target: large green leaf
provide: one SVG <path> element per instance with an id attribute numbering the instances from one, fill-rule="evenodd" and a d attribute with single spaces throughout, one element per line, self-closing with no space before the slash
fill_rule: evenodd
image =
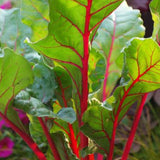
<path id="1" fill-rule="evenodd" d="M 9 103 L 14 97 L 19 92 L 33 82 L 33 75 L 32 73 L 30 64 L 21 56 L 16 54 L 11 50 L 9 49 L 5 49 L 4 52 L 4 56 L 0 57 L 0 98 L 0 105 L 1 103 L 0 111 L 4 113 L 6 108 L 8 107 Z"/>
<path id="2" fill-rule="evenodd" d="M 49 11 L 48 4 L 48 0 L 22 0 L 21 10 L 22 20 L 23 23 L 31 27 L 33 32 L 32 40 L 35 41 L 39 40 L 47 36 L 48 31 L 47 26 L 48 28 L 49 16 Z"/>
<path id="3" fill-rule="evenodd" d="M 32 43 L 28 41 L 29 45 L 37 51 L 42 54 L 50 58 L 65 68 L 69 74 L 72 79 L 73 83 L 75 104 L 78 109 L 80 104 L 79 100 L 82 99 L 81 105 L 83 103 L 87 104 L 87 94 L 83 93 L 88 91 L 87 86 L 84 86 L 84 84 L 87 84 L 87 75 L 88 61 L 89 39 L 89 34 L 91 34 L 90 39 L 94 36 L 97 28 L 104 18 L 106 18 L 115 8 L 119 6 L 122 0 L 112 0 L 108 1 L 104 0 L 98 1 L 92 0 L 86 1 L 82 0 L 76 1 L 78 0 L 54 0 L 56 1 L 49 0 L 50 14 L 49 32 L 48 36 L 44 39 L 36 43 Z"/>
<path id="4" fill-rule="evenodd" d="M 27 26 L 25 24 L 21 23 L 20 10 L 15 8 L 8 10 L 4 10 L 0 9 L 0 38 L 1 46 L 2 48 L 7 46 L 13 49 L 18 53 L 26 53 L 30 51 L 31 50 L 29 46 L 28 46 L 24 43 L 24 39 L 25 39 L 27 35 L 27 37 L 31 37 L 31 29 Z"/>
<path id="5" fill-rule="evenodd" d="M 24 131 L 26 131 L 25 130 L 22 124 L 19 119 L 18 115 L 17 115 L 16 111 L 11 108 L 10 103 L 16 94 L 33 82 L 33 76 L 30 65 L 22 56 L 18 55 L 11 50 L 9 49 L 5 49 L 4 51 L 4 55 L 1 55 L 0 58 L 0 112 L 4 114 L 9 119 Z"/>
<path id="6" fill-rule="evenodd" d="M 111 141 L 114 137 L 112 137 L 113 129 L 115 132 L 116 128 L 133 103 L 137 102 L 137 107 L 141 99 L 145 92 L 146 93 L 153 91 L 160 88 L 160 48 L 154 40 L 150 39 L 141 39 L 135 38 L 130 42 L 123 52 L 125 56 L 125 59 L 121 81 L 121 86 L 118 87 L 113 94 L 113 97 L 110 97 L 106 102 L 107 107 L 98 104 L 94 106 L 89 107 L 84 116 L 85 125 L 82 127 L 82 131 L 97 143 L 106 154 L 108 154 Z M 112 108 L 110 107 L 112 103 Z"/>
<path id="7" fill-rule="evenodd" d="M 96 64 L 91 73 L 92 86 L 96 87 L 95 86 L 95 82 L 99 81 L 99 86 L 102 84 L 100 83 L 104 78 L 104 81 L 102 87 L 103 94 L 102 99 L 104 100 L 109 96 L 113 89 L 117 81 L 120 76 L 122 67 L 122 61 L 118 62 L 116 62 L 118 57 L 120 56 L 120 52 L 124 46 L 126 42 L 128 42 L 131 38 L 136 37 L 143 37 L 144 35 L 144 28 L 142 25 L 142 21 L 140 18 L 140 13 L 138 10 L 134 10 L 125 3 L 127 2 L 123 2 L 110 16 L 105 19 L 101 25 L 98 30 L 98 34 L 94 40 L 92 45 L 95 50 L 99 52 L 105 58 L 105 62 L 104 62 L 103 62 L 103 58 L 101 58 L 101 63 L 103 63 L 104 68 L 105 66 L 105 70 L 99 67 L 100 63 L 100 60 L 95 59 L 95 61 L 93 62 L 92 53 L 93 55 L 92 51 L 90 58 L 92 63 Z M 104 66 L 104 63 L 107 64 Z M 93 91 L 95 90 L 93 87 Z"/>

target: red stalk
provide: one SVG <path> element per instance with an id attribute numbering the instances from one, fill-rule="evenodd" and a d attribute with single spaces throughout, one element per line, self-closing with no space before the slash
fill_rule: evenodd
<path id="1" fill-rule="evenodd" d="M 89 160 L 94 160 L 94 154 L 90 154 L 89 156 Z M 99 160 L 99 159 L 98 158 L 98 160 Z"/>
<path id="2" fill-rule="evenodd" d="M 115 39 L 116 25 L 115 19 L 113 20 L 114 26 L 112 40 L 109 52 L 107 59 L 107 62 L 105 74 L 103 88 L 103 99 L 101 100 L 105 101 L 108 95 L 107 91 L 106 93 L 107 80 L 109 75 L 110 63 L 111 56 L 112 52 Z"/>
<path id="3" fill-rule="evenodd" d="M 56 160 L 61 160 L 60 156 L 54 143 L 51 137 L 47 127 L 46 126 L 42 118 L 38 117 L 38 119 L 45 134 L 49 144 L 54 157 Z"/>
<path id="4" fill-rule="evenodd" d="M 82 75 L 82 90 L 81 105 L 81 109 L 80 122 L 80 126 L 84 125 L 83 124 L 82 119 L 82 117 L 84 113 L 87 109 L 88 103 L 88 66 L 89 50 L 89 34 L 90 36 L 89 25 L 91 16 L 90 13 L 92 2 L 92 0 L 88 0 L 88 5 L 86 6 L 86 10 L 85 27 L 83 36 L 84 52 L 83 62 Z M 88 146 L 88 139 L 81 131 L 80 134 L 80 149 L 84 149 L 83 148 Z M 84 158 L 81 158 L 81 160 L 89 160 L 89 156 L 88 156 Z"/>
<path id="5" fill-rule="evenodd" d="M 121 108 L 123 104 L 123 103 L 128 95 L 129 92 L 132 88 L 139 80 L 139 79 L 154 67 L 158 62 L 152 65 L 141 74 L 140 75 L 140 71 L 137 78 L 135 79 L 127 90 L 127 92 L 126 90 L 120 102 L 117 112 L 115 116 L 113 127 L 112 137 L 111 139 L 109 153 L 108 160 L 112 160 L 114 149 L 114 140 L 115 142 L 116 129 L 118 125 L 118 120 L 120 112 L 122 108 Z"/>
<path id="6" fill-rule="evenodd" d="M 135 135 L 139 122 L 143 109 L 143 107 L 147 98 L 148 93 L 147 95 L 147 93 L 143 95 L 140 106 L 139 107 L 134 120 L 131 130 L 129 137 L 124 150 L 123 152 L 122 159 L 120 160 L 127 160 L 132 144 L 134 139 Z"/>
<path id="7" fill-rule="evenodd" d="M 9 124 L 9 125 L 15 132 L 21 136 L 21 137 L 26 143 L 33 151 L 39 160 L 47 160 L 45 156 L 42 152 L 38 147 L 36 143 L 34 142 L 30 136 L 21 130 L 12 122 L 4 115 L 0 112 L 0 117 L 5 120 L 6 123 Z"/>
<path id="8" fill-rule="evenodd" d="M 97 160 L 103 160 L 103 155 L 99 154 L 97 156 Z"/>
<path id="9" fill-rule="evenodd" d="M 79 151 L 76 138 L 74 134 L 73 126 L 70 124 L 68 124 L 70 132 L 69 136 L 70 138 L 70 145 L 74 154 L 79 158 Z"/>

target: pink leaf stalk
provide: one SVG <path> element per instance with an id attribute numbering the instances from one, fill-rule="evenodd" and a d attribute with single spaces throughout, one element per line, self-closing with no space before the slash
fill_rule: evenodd
<path id="1" fill-rule="evenodd" d="M 42 118 L 38 117 L 38 119 L 44 132 L 44 133 L 46 136 L 49 144 L 54 157 L 55 157 L 56 160 L 61 160 L 60 156 L 54 143 L 51 137 L 47 127 L 44 122 Z"/>
<path id="2" fill-rule="evenodd" d="M 133 125 L 131 129 L 131 131 L 127 142 L 125 148 L 123 152 L 122 159 L 120 160 L 127 160 L 129 153 L 130 150 L 134 139 L 135 135 L 140 119 L 143 109 L 145 102 L 147 98 L 147 94 L 148 96 L 147 92 L 142 98 L 141 103 L 139 107 L 134 120 Z"/>
<path id="3" fill-rule="evenodd" d="M 21 130 L 12 122 L 1 112 L 0 111 L 0 116 L 4 121 L 5 119 L 6 124 L 7 122 L 9 126 L 10 124 L 10 126 L 15 132 L 21 136 L 21 137 L 33 151 L 39 160 L 47 160 L 45 156 L 41 150 L 39 149 L 37 145 L 30 136 Z"/>

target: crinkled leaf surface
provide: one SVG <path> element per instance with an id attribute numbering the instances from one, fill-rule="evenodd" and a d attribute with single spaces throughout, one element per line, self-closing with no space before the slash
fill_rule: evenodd
<path id="1" fill-rule="evenodd" d="M 22 0 L 21 10 L 22 20 L 23 23 L 31 27 L 33 32 L 32 40 L 35 41 L 39 40 L 47 36 L 48 31 L 47 26 L 48 28 L 49 17 L 49 13 L 48 0 Z"/>
<path id="2" fill-rule="evenodd" d="M 74 111 L 73 108 L 70 107 L 66 108 L 62 108 L 62 109 L 57 112 L 59 113 L 53 113 L 53 111 L 51 110 L 45 105 L 40 101 L 37 99 L 30 96 L 27 92 L 23 91 L 19 93 L 15 99 L 14 104 L 17 107 L 21 109 L 22 109 L 29 114 L 30 114 L 37 117 L 45 117 L 56 118 L 61 119 L 69 123 L 73 123 L 76 119 L 76 116 Z"/>
<path id="3" fill-rule="evenodd" d="M 105 109 L 105 111 L 103 106 L 98 105 L 90 107 L 85 113 L 84 118 L 85 123 L 83 127 L 82 126 L 82 131 L 91 138 L 99 145 L 104 149 L 102 149 L 107 155 L 113 130 L 113 124 L 119 124 L 121 120 L 125 115 L 132 104 L 136 102 L 139 103 L 144 93 L 150 92 L 155 90 L 159 88 L 160 86 L 160 47 L 151 39 L 142 39 L 134 38 L 128 45 L 124 50 L 125 59 L 123 72 L 121 82 L 121 86 L 117 88 L 113 94 L 114 98 L 115 99 L 109 98 L 106 104 L 112 104 L 112 109 Z"/>
<path id="4" fill-rule="evenodd" d="M 127 41 L 134 37 L 143 37 L 144 35 L 144 28 L 142 25 L 142 21 L 140 18 L 140 13 L 138 10 L 134 10 L 125 3 L 127 2 L 123 2 L 110 16 L 105 19 L 101 25 L 98 30 L 98 34 L 94 40 L 92 45 L 94 49 L 102 54 L 105 59 L 105 70 L 99 67 L 100 63 L 104 63 L 103 58 L 96 63 L 97 59 L 95 62 L 95 67 L 90 76 L 91 78 L 92 76 L 92 86 L 95 86 L 95 82 L 96 84 L 99 79 L 99 86 L 102 84 L 100 83 L 104 78 L 104 83 L 102 87 L 103 93 L 103 97 L 102 99 L 104 100 L 109 96 L 113 89 L 117 80 L 120 76 L 122 67 L 122 63 L 123 58 L 117 62 L 117 58 L 120 56 L 120 52 L 124 46 Z M 90 58 L 92 59 L 92 51 L 91 54 Z M 93 60 L 89 60 L 92 62 L 93 64 Z M 101 72 L 101 77 L 100 74 L 100 70 Z M 95 90 L 94 87 L 93 90 Z"/>
<path id="5" fill-rule="evenodd" d="M 13 49 L 18 53 L 26 53 L 31 51 L 30 47 L 28 46 L 24 43 L 24 39 L 25 39 L 27 35 L 27 37 L 31 37 L 31 29 L 27 26 L 25 24 L 21 23 L 20 10 L 16 8 L 15 8 L 8 10 L 4 10 L 0 9 L 0 38 L 1 46 L 2 48 L 7 46 Z"/>

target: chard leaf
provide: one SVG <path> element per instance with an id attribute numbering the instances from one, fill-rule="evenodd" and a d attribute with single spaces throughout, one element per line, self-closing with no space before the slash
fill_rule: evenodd
<path id="1" fill-rule="evenodd" d="M 0 38 L 1 46 L 2 48 L 7 46 L 9 47 L 18 53 L 27 53 L 31 50 L 29 46 L 27 46 L 24 42 L 24 40 L 26 36 L 31 37 L 31 29 L 27 26 L 25 24 L 21 23 L 20 10 L 16 8 L 15 8 L 8 10 L 4 10 L 0 9 Z"/>
<path id="2" fill-rule="evenodd" d="M 128 42 L 131 38 L 136 37 L 143 37 L 144 35 L 144 28 L 142 25 L 142 21 L 140 17 L 140 13 L 138 10 L 134 10 L 130 7 L 128 6 L 126 2 L 123 2 L 110 16 L 105 19 L 99 28 L 97 33 L 98 33 L 96 37 L 93 42 L 93 48 L 103 56 L 105 60 L 105 62 L 103 62 L 103 58 L 96 63 L 98 59 L 95 59 L 94 63 L 96 64 L 95 66 L 92 70 L 92 72 L 90 76 L 96 75 L 95 78 L 91 78 L 92 84 L 93 87 L 98 80 L 99 82 L 99 88 L 101 85 L 102 80 L 103 84 L 101 88 L 103 93 L 102 92 L 102 96 L 101 100 L 105 100 L 111 93 L 117 81 L 120 77 L 121 72 L 122 68 L 122 62 L 123 58 L 117 58 L 120 56 L 120 52 L 124 46 L 126 42 Z M 104 68 L 104 64 L 106 64 L 105 66 L 105 70 L 99 67 L 100 63 L 101 60 Z M 90 57 L 91 59 L 92 57 L 92 51 Z M 95 91 L 94 87 L 93 89 L 92 87 L 93 91 Z M 92 61 L 92 64 L 94 60 L 89 60 Z"/>
<path id="3" fill-rule="evenodd" d="M 54 70 L 57 84 L 58 84 L 56 89 L 55 91 L 56 97 L 58 100 L 61 108 L 62 107 L 68 107 L 72 106 L 72 81 L 69 75 L 63 68 L 59 67 L 55 67 Z"/>
<path id="4" fill-rule="evenodd" d="M 47 36 L 48 32 L 48 30 L 49 14 L 48 0 L 22 0 L 21 10 L 22 20 L 23 23 L 29 26 L 32 30 L 33 31 L 32 40 L 35 41 L 39 40 Z"/>
<path id="5" fill-rule="evenodd" d="M 15 106 L 36 117 L 45 117 L 56 118 L 61 119 L 69 123 L 72 123 L 76 120 L 76 116 L 74 111 L 73 108 L 69 107 L 67 108 L 63 108 L 56 113 L 52 113 L 54 112 L 51 110 L 45 105 L 40 101 L 37 99 L 30 96 L 27 92 L 23 91 L 19 93 L 15 99 L 14 104 Z"/>
<path id="6" fill-rule="evenodd" d="M 30 87 L 32 94 L 33 92 L 34 97 L 40 100 L 41 102 L 46 103 L 48 102 L 53 98 L 55 90 L 57 86 L 55 79 L 55 77 L 53 69 L 51 69 L 45 66 L 44 63 L 40 62 L 42 63 L 38 62 L 40 63 L 34 65 L 33 69 L 34 77 L 34 82 L 32 86 Z"/>
<path id="7" fill-rule="evenodd" d="M 111 98 L 107 99 L 107 103 L 112 104 L 112 111 L 106 108 L 105 108 L 98 104 L 94 106 L 89 107 L 87 111 L 85 112 L 84 117 L 84 121 L 85 123 L 82 129 L 83 132 L 97 143 L 97 145 L 101 147 L 102 152 L 109 153 L 109 148 L 111 144 L 111 139 L 115 140 L 112 134 L 114 134 L 118 125 L 123 118 L 126 114 L 132 104 L 139 104 L 144 93 L 147 93 L 155 90 L 159 88 L 160 86 L 160 48 L 154 40 L 150 39 L 142 39 L 134 38 L 123 51 L 125 58 L 124 69 L 122 77 L 127 77 L 130 79 L 127 83 L 123 84 L 116 89 Z"/>
<path id="8" fill-rule="evenodd" d="M 29 128 L 30 134 L 35 142 L 40 146 L 45 142 L 47 142 L 47 140 L 41 125 L 38 120 L 38 118 L 30 115 L 28 115 L 30 121 L 29 126 Z"/>
<path id="9" fill-rule="evenodd" d="M 2 56 L 0 56 L 0 112 L 6 115 L 12 122 L 16 124 L 23 130 L 24 130 L 23 125 L 21 124 L 17 114 L 16 111 L 11 108 L 10 103 L 15 96 L 23 89 L 33 82 L 33 76 L 30 64 L 21 56 L 15 53 L 11 50 L 7 48 L 4 51 L 4 55 Z M 10 116 L 10 115 L 14 115 L 15 116 Z"/>

